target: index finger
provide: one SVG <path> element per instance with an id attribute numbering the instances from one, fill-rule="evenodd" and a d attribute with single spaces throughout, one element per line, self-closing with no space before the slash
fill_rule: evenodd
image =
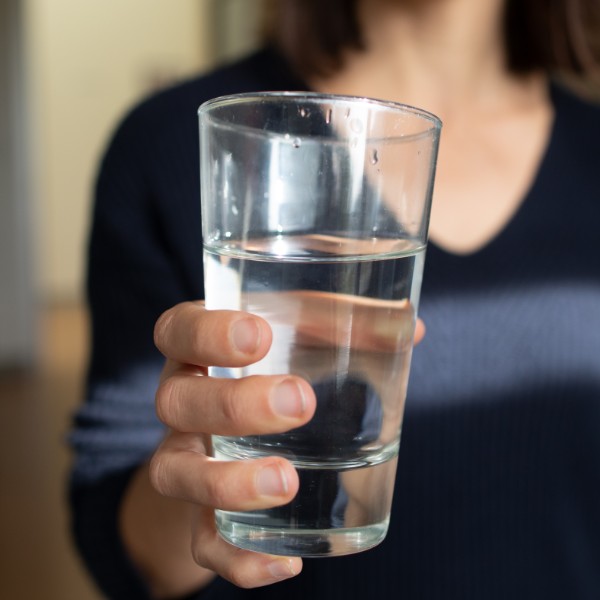
<path id="1" fill-rule="evenodd" d="M 250 364 L 263 358 L 271 345 L 272 335 L 269 325 L 261 318 L 248 313 L 228 310 L 206 310 L 201 302 L 184 302 L 168 310 L 158 318 L 154 331 L 154 340 L 157 347 L 167 358 L 181 363 L 202 366 L 238 367 Z"/>

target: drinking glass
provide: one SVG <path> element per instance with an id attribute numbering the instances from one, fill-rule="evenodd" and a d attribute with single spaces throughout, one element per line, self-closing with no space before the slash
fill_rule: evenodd
<path id="1" fill-rule="evenodd" d="M 293 373 L 308 380 L 317 396 L 317 411 L 309 424 L 282 434 L 213 438 L 214 457 L 223 461 L 280 455 L 293 462 L 301 483 L 296 497 L 285 506 L 246 512 L 216 511 L 217 530 L 227 541 L 246 549 L 282 555 L 327 556 L 354 553 L 373 547 L 384 539 L 389 523 L 402 421 L 425 254 L 430 209 L 441 122 L 436 116 L 416 108 L 372 99 L 309 93 L 274 92 L 233 95 L 210 100 L 199 108 L 201 155 L 201 196 L 206 308 L 251 311 L 267 320 L 273 331 L 273 344 L 265 358 L 249 367 L 230 369 L 211 367 L 210 376 L 239 378 L 250 375 Z"/>

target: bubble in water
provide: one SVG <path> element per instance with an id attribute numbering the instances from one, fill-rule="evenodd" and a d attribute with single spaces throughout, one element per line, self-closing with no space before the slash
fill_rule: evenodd
<path id="1" fill-rule="evenodd" d="M 298 148 L 301 146 L 301 142 L 300 138 L 297 138 L 297 137 L 293 139 L 292 144 L 294 148 Z"/>
<path id="2" fill-rule="evenodd" d="M 347 108 L 345 113 L 345 117 L 347 120 L 350 116 L 351 112 L 350 108 Z"/>
<path id="3" fill-rule="evenodd" d="M 326 113 L 326 119 L 325 117 L 326 124 L 330 124 L 332 116 L 332 110 L 333 109 L 329 108 Z"/>
<path id="4" fill-rule="evenodd" d="M 374 165 L 378 163 L 379 159 L 378 155 L 378 151 L 377 149 L 373 149 L 371 159 L 371 163 Z"/>
<path id="5" fill-rule="evenodd" d="M 237 216 L 239 213 L 239 211 L 236 205 L 233 205 L 231 208 L 232 213 Z"/>
<path id="6" fill-rule="evenodd" d="M 299 109 L 299 113 L 302 118 L 306 117 L 310 115 L 310 111 L 304 107 L 300 107 Z"/>

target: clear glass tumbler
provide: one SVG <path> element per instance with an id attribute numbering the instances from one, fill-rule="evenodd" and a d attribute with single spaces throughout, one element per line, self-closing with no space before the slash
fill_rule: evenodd
<path id="1" fill-rule="evenodd" d="M 206 308 L 243 310 L 261 315 L 273 329 L 273 345 L 264 360 L 240 369 L 210 368 L 211 376 L 236 377 L 258 374 L 294 373 L 310 381 L 317 395 L 317 412 L 309 424 L 283 434 L 213 438 L 214 456 L 225 461 L 279 454 L 291 460 L 300 475 L 300 490 L 292 502 L 285 506 L 249 512 L 217 511 L 217 526 L 223 538 L 240 547 L 275 554 L 313 556 L 341 555 L 365 550 L 384 540 L 389 522 L 401 428 L 427 238 L 428 225 L 441 122 L 436 116 L 416 108 L 371 99 L 303 93 L 253 93 L 217 98 L 200 106 L 202 232 L 204 248 Z"/>

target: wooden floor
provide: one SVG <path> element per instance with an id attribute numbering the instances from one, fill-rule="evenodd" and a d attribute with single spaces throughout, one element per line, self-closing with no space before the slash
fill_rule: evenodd
<path id="1" fill-rule="evenodd" d="M 44 310 L 41 322 L 41 357 L 39 367 L 29 370 L 0 370 L 0 598 L 10 600 L 98 600 L 102 597 L 96 590 L 79 562 L 68 533 L 68 516 L 65 499 L 65 482 L 70 458 L 65 442 L 70 417 L 81 396 L 83 370 L 86 358 L 86 342 L 87 330 L 83 310 L 77 306 L 61 306 Z"/>

